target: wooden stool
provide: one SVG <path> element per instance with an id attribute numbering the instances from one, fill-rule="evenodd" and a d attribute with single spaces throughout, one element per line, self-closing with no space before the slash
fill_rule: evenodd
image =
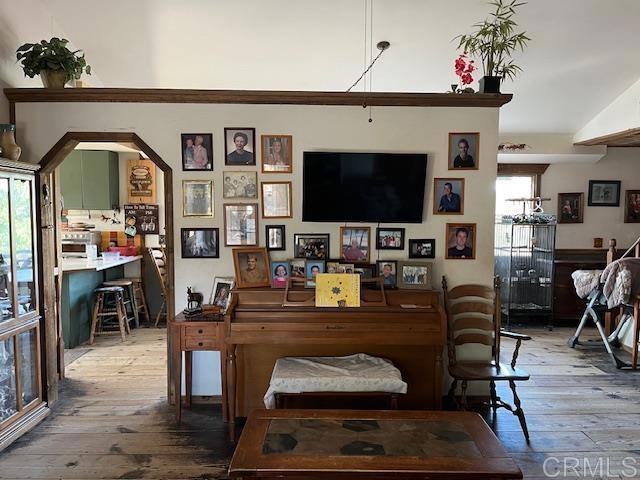
<path id="1" fill-rule="evenodd" d="M 133 296 L 137 309 L 139 319 L 139 312 L 142 312 L 145 316 L 147 325 L 150 325 L 151 321 L 147 305 L 142 278 L 138 277 L 128 277 L 124 279 L 131 281 L 133 285 Z"/>
<path id="2" fill-rule="evenodd" d="M 118 279 L 104 282 L 102 286 L 109 287 L 122 287 L 124 291 L 124 299 L 125 311 L 127 318 L 127 323 L 134 321 L 137 329 L 139 326 L 139 320 L 137 304 L 135 301 L 135 297 L 133 283 L 131 280 L 122 278 L 123 279 Z"/>
<path id="3" fill-rule="evenodd" d="M 95 336 L 104 333 L 103 329 L 104 325 L 103 321 L 103 317 L 116 317 L 122 341 L 126 341 L 126 334 L 130 332 L 129 326 L 126 315 L 126 311 L 124 303 L 124 287 L 113 286 L 111 287 L 103 287 L 93 290 L 96 296 L 89 340 L 89 344 L 93 344 Z M 112 303 L 113 307 L 109 308 L 108 303 Z"/>

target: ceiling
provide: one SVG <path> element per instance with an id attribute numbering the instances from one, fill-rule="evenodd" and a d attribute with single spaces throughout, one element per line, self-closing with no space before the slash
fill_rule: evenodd
<path id="1" fill-rule="evenodd" d="M 0 82 L 10 86 L 40 86 L 39 80 L 24 78 L 14 59 L 14 48 L 25 42 L 57 35 L 69 38 L 76 48 L 83 48 L 95 73 L 87 79 L 92 86 L 119 87 L 343 91 L 360 75 L 364 64 L 364 0 L 235 0 L 108 0 L 21 0 L 19 10 L 14 0 L 0 0 Z M 640 78 L 640 65 L 634 52 L 639 36 L 640 0 L 532 0 L 520 10 L 517 21 L 532 39 L 529 50 L 515 57 L 525 72 L 513 82 L 506 82 L 502 90 L 515 93 L 513 101 L 501 109 L 500 132 L 574 133 Z M 372 70 L 374 91 L 435 92 L 448 90 L 455 79 L 452 65 L 457 52 L 452 37 L 468 31 L 473 23 L 485 17 L 490 8 L 484 0 L 373 0 L 373 43 L 385 39 L 392 45 Z"/>

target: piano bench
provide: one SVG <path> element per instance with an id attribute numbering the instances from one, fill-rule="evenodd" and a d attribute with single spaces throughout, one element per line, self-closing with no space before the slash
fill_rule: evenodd
<path id="1" fill-rule="evenodd" d="M 275 393 L 275 409 L 345 409 L 368 410 L 398 410 L 398 398 L 400 394 L 387 392 L 304 392 L 300 393 Z"/>

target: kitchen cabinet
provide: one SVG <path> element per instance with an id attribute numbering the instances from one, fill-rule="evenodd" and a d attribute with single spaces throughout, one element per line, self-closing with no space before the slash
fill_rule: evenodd
<path id="1" fill-rule="evenodd" d="M 37 167 L 4 160 L 0 160 L 0 450 L 31 428 L 48 413 L 43 396 L 41 363 L 41 320 L 38 301 L 38 263 L 36 257 L 36 240 L 34 172 Z"/>
<path id="2" fill-rule="evenodd" d="M 59 169 L 61 190 L 65 209 L 84 210 L 109 210 L 119 206 L 119 163 L 117 153 L 108 151 L 73 150 L 65 159 Z"/>

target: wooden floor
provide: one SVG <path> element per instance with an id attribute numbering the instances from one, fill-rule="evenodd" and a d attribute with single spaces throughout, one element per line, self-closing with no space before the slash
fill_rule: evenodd
<path id="1" fill-rule="evenodd" d="M 227 431 L 217 407 L 200 406 L 185 414 L 183 424 L 178 428 L 173 421 L 173 411 L 166 403 L 166 355 L 165 330 L 139 328 L 124 345 L 116 338 L 99 338 L 96 346 L 79 356 L 73 355 L 61 392 L 62 400 L 44 423 L 0 454 L 0 479 L 135 479 L 206 479 L 223 478 L 233 447 L 227 440 Z M 527 478 L 640 478 L 640 372 L 623 372 L 614 369 L 598 344 L 573 350 L 564 345 L 571 330 L 559 329 L 553 332 L 537 329 L 528 331 L 535 338 L 522 349 L 520 364 L 532 373 L 532 381 L 519 387 L 532 438 L 531 445 L 526 445 L 516 418 L 506 411 L 500 413 L 497 424 L 498 436 L 514 457 Z M 510 393 L 500 388 L 499 393 L 510 400 Z M 503 350 L 507 355 L 509 345 L 504 343 Z"/>

